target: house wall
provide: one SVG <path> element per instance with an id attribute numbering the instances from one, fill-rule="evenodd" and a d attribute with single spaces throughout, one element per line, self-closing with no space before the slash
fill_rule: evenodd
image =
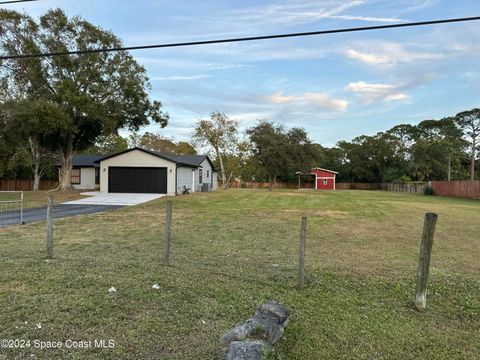
<path id="1" fill-rule="evenodd" d="M 182 192 L 184 188 L 184 186 L 192 191 L 192 182 L 193 184 L 192 171 L 195 169 L 188 167 L 178 167 L 177 170 L 177 194 L 182 194 Z"/>
<path id="2" fill-rule="evenodd" d="M 80 169 L 80 184 L 72 184 L 72 186 L 76 189 L 91 190 L 96 188 L 95 183 L 95 168 L 91 167 L 83 167 L 81 168 Z"/>
<path id="3" fill-rule="evenodd" d="M 205 159 L 200 165 L 201 166 L 203 171 L 202 182 L 204 184 L 208 184 L 209 186 L 209 190 L 212 191 L 213 189 L 213 185 L 212 180 L 213 178 L 212 167 L 209 162 L 209 161 Z M 197 191 L 201 191 L 202 186 L 199 182 L 198 184 L 199 190 Z"/>
<path id="4" fill-rule="evenodd" d="M 139 150 L 134 150 L 117 156 L 101 161 L 100 166 L 100 191 L 104 192 L 108 192 L 108 175 L 109 167 L 113 166 L 136 167 L 167 167 L 167 195 L 175 195 L 176 164 L 175 163 L 158 157 Z"/>
<path id="5" fill-rule="evenodd" d="M 313 169 L 311 173 L 316 175 L 316 189 L 319 190 L 335 190 L 335 187 L 336 175 L 337 174 L 326 171 L 318 169 Z M 326 180 L 326 184 L 325 185 L 324 180 Z"/>

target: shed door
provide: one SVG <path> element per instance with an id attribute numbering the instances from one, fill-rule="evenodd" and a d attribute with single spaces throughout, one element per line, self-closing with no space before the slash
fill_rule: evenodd
<path id="1" fill-rule="evenodd" d="M 167 168 L 163 167 L 109 167 L 109 192 L 116 193 L 167 193 Z"/>

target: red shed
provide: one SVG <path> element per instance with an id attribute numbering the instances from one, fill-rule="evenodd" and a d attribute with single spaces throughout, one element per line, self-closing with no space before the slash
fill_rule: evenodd
<path id="1" fill-rule="evenodd" d="M 300 186 L 300 175 L 314 176 L 313 185 L 308 187 L 313 188 L 316 190 L 335 190 L 336 186 L 336 176 L 337 172 L 330 170 L 316 167 L 308 171 L 298 172 L 299 178 L 299 188 Z"/>

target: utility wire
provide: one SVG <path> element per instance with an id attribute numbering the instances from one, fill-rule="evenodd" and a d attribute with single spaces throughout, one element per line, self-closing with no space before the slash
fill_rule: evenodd
<path id="1" fill-rule="evenodd" d="M 9 1 L 0 1 L 0 5 L 8 4 L 12 4 L 26 2 L 30 2 L 37 1 L 39 0 L 11 0 Z"/>
<path id="2" fill-rule="evenodd" d="M 334 29 L 309 32 L 290 33 L 247 37 L 208 40 L 185 42 L 135 46 L 124 47 L 106 48 L 70 51 L 54 52 L 31 54 L 0 56 L 0 60 L 20 59 L 46 57 L 69 55 L 76 55 L 94 53 L 111 52 L 148 49 L 161 48 L 182 47 L 215 44 L 241 42 L 255 41 L 272 39 L 287 38 L 311 36 L 364 31 L 398 28 L 422 26 L 451 23 L 473 21 L 480 20 L 480 16 L 475 17 L 455 18 L 416 22 L 372 26 L 362 27 Z"/>

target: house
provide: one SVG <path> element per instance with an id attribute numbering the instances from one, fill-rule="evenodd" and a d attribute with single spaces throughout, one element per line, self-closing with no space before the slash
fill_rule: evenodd
<path id="1" fill-rule="evenodd" d="M 184 188 L 188 188 L 192 192 L 217 190 L 217 172 L 210 158 L 206 155 L 169 155 L 136 147 L 109 156 L 97 158 L 94 163 L 98 165 L 100 192 L 137 193 L 162 193 L 170 195 L 181 194 Z"/>
<path id="2" fill-rule="evenodd" d="M 79 189 L 86 190 L 99 189 L 100 185 L 99 170 L 99 164 L 95 162 L 95 161 L 106 156 L 102 155 L 75 155 L 72 160 L 71 183 L 74 188 Z"/>
<path id="3" fill-rule="evenodd" d="M 317 167 L 307 171 L 303 171 L 297 172 L 299 183 L 299 189 L 300 187 L 301 177 L 309 177 L 314 176 L 313 182 L 314 188 L 316 190 L 335 190 L 336 186 L 336 176 L 338 172 L 322 168 Z"/>

